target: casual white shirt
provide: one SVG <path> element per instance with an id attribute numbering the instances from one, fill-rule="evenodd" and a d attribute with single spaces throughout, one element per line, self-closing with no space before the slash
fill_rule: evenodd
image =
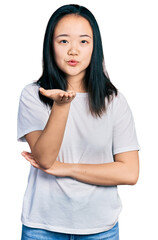
<path id="1" fill-rule="evenodd" d="M 31 166 L 26 191 L 24 197 L 22 215 L 21 219 L 23 224 L 29 227 L 46 229 L 52 231 L 71 234 L 92 234 L 102 232 L 111 229 L 118 220 L 122 206 L 120 198 L 117 190 L 117 186 L 104 186 L 84 183 L 69 177 L 58 177 L 48 174 L 43 171 Z M 101 118 L 97 118 L 92 116 L 89 110 L 88 103 L 88 93 L 77 93 L 71 104 L 64 135 L 61 147 L 58 155 L 57 160 L 65 163 L 98 164 L 108 163 L 114 161 L 114 155 L 118 153 L 135 150 L 140 150 L 139 144 L 137 139 L 135 125 L 131 110 L 125 98 L 120 91 L 108 106 L 107 112 L 103 114 Z M 38 93 L 39 86 L 33 83 L 29 83 L 23 88 L 20 97 L 18 114 L 17 139 L 22 142 L 26 141 L 24 135 L 35 130 L 43 130 L 48 120 L 51 110 L 48 106 L 41 102 Z"/>

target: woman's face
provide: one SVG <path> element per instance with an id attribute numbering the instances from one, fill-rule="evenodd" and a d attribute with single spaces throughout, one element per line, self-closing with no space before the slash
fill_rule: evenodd
<path id="1" fill-rule="evenodd" d="M 63 17 L 56 25 L 53 38 L 54 56 L 57 66 L 65 73 L 67 78 L 71 77 L 75 77 L 77 76 L 82 79 L 84 78 L 86 70 L 90 63 L 93 49 L 93 32 L 90 24 L 87 19 L 83 18 L 82 16 L 69 14 Z"/>

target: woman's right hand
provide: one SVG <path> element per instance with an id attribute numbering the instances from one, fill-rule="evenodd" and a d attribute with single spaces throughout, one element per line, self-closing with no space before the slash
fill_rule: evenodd
<path id="1" fill-rule="evenodd" d="M 75 97 L 76 96 L 76 92 L 74 91 L 68 91 L 68 92 L 58 89 L 51 89 L 45 90 L 44 88 L 40 87 L 39 90 L 41 94 L 53 100 L 59 105 L 71 102 Z"/>

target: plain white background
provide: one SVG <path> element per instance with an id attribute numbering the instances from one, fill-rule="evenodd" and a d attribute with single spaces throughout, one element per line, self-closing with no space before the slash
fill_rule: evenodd
<path id="1" fill-rule="evenodd" d="M 18 143 L 16 139 L 17 129 L 17 115 L 19 98 L 22 88 L 27 84 L 39 78 L 42 72 L 42 51 L 44 34 L 47 23 L 52 13 L 60 6 L 69 3 L 77 3 L 85 6 L 89 8 L 95 16 L 99 24 L 102 37 L 106 66 L 111 80 L 114 84 L 125 96 L 132 110 L 134 116 L 139 143 L 141 147 L 140 156 L 140 175 L 138 183 L 134 186 L 118 186 L 119 192 L 123 205 L 123 209 L 120 215 L 119 221 L 120 229 L 120 239 L 125 240 L 156 239 L 157 233 L 158 198 L 157 189 L 158 177 L 157 179 L 158 163 L 157 153 L 158 117 L 157 113 L 158 93 L 158 73 L 157 69 L 158 55 L 158 38 L 157 31 L 158 27 L 157 0 L 121 0 L 87 1 L 83 0 L 77 1 L 56 0 L 54 1 L 49 0 L 41 1 L 33 0 L 21 1 L 15 0 L 13 1 L 3 1 L 0 7 L 0 22 L 1 36 L 0 51 L 1 81 L 0 83 L 1 135 L 0 139 L 1 143 L 0 200 L 0 215 L 1 239 L 6 240 L 19 240 L 21 233 L 21 221 L 20 221 L 23 197 L 27 183 L 27 179 L 29 172 L 29 164 L 21 155 L 22 150 L 29 150 L 27 143 Z"/>

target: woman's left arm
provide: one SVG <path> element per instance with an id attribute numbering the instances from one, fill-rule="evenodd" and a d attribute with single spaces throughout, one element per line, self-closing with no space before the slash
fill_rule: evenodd
<path id="1" fill-rule="evenodd" d="M 74 166 L 72 166 L 72 170 L 70 174 L 71 177 L 82 182 L 91 184 L 100 185 L 112 186 L 113 185 L 135 185 L 137 182 L 139 174 L 139 160 L 138 151 L 136 150 L 137 151 L 132 151 L 121 153 L 114 155 L 114 162 L 110 163 L 98 164 L 74 164 Z"/>
<path id="2" fill-rule="evenodd" d="M 99 185 L 109 186 L 118 185 L 133 185 L 137 182 L 139 174 L 139 159 L 138 152 L 137 150 L 135 151 L 130 151 L 114 155 L 114 162 L 110 163 L 98 164 L 89 164 L 67 163 L 63 163 L 56 161 L 55 162 L 50 169 L 45 170 L 41 169 L 42 170 L 49 174 L 51 174 L 55 176 L 67 177 L 71 177 L 79 181 L 90 184 Z M 22 154 L 34 167 L 39 168 L 38 164 L 34 161 L 30 154 L 25 152 L 26 153 Z"/>

